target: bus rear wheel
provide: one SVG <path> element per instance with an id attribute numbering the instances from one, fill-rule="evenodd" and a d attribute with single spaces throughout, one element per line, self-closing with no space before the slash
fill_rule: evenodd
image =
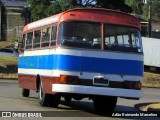
<path id="1" fill-rule="evenodd" d="M 24 89 L 23 87 L 22 92 L 23 97 L 29 97 L 30 91 L 29 89 Z"/>
<path id="2" fill-rule="evenodd" d="M 113 112 L 116 106 L 117 101 L 117 97 L 107 96 L 97 96 L 93 98 L 93 103 L 96 113 L 100 114 L 104 114 L 111 115 Z"/>
<path id="3" fill-rule="evenodd" d="M 45 93 L 43 91 L 42 85 L 40 82 L 39 89 L 39 95 L 38 96 L 40 105 L 43 106 L 47 106 L 58 107 L 58 104 L 59 106 L 61 96 L 57 94 L 54 95 Z"/>
<path id="4" fill-rule="evenodd" d="M 72 98 L 72 97 L 68 95 L 69 96 L 65 96 L 64 98 L 65 102 L 71 102 Z"/>

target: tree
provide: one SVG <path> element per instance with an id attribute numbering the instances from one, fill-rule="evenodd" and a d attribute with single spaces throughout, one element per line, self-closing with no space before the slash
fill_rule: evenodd
<path id="1" fill-rule="evenodd" d="M 143 0 L 125 0 L 125 3 L 132 8 L 134 14 L 141 15 L 142 15 L 143 11 L 142 10 L 142 6 L 144 5 Z"/>
<path id="2" fill-rule="evenodd" d="M 132 12 L 131 6 L 130 8 L 129 6 L 125 4 L 125 0 L 96 0 L 96 7 L 103 8 L 111 9 L 118 10 L 125 12 L 129 12 L 128 13 Z"/>
<path id="3" fill-rule="evenodd" d="M 32 16 L 33 20 L 37 20 L 43 18 L 47 16 L 53 15 L 67 10 L 69 9 L 76 8 L 89 7 L 89 8 L 93 7 L 100 8 L 105 8 L 119 10 L 126 12 L 132 12 L 132 8 L 127 5 L 126 5 L 124 0 L 55 0 L 51 2 L 50 0 L 28 0 L 30 5 L 30 9 Z"/>
<path id="4" fill-rule="evenodd" d="M 152 0 L 151 7 L 151 13 L 152 19 L 156 20 L 160 20 L 160 1 L 158 0 Z M 143 7 L 143 15 L 144 19 L 148 20 L 149 13 L 148 15 L 149 11 L 149 2 L 147 5 L 146 3 Z"/>
<path id="5" fill-rule="evenodd" d="M 41 19 L 50 15 L 53 15 L 69 9 L 76 7 L 76 3 L 75 0 L 56 0 L 52 2 L 49 0 L 28 0 L 30 5 L 29 10 L 31 11 L 32 17 L 34 21 L 40 19 Z"/>
<path id="6" fill-rule="evenodd" d="M 31 11 L 33 20 L 37 20 L 45 17 L 48 16 L 48 7 L 50 4 L 50 0 L 28 0 L 28 1 L 30 5 L 29 10 Z"/>
<path id="7" fill-rule="evenodd" d="M 53 14 L 57 14 L 61 12 L 62 11 L 61 6 L 59 3 L 60 2 L 55 2 L 51 4 L 48 8 L 48 16 L 52 14 L 55 15 Z"/>

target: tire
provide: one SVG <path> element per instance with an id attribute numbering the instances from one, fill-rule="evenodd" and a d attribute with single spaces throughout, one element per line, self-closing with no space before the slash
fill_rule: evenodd
<path id="1" fill-rule="evenodd" d="M 22 92 L 22 96 L 25 97 L 29 97 L 30 91 L 29 89 L 24 89 L 23 87 Z"/>
<path id="2" fill-rule="evenodd" d="M 59 106 L 61 96 L 56 94 L 54 95 L 45 93 L 44 94 L 42 85 L 40 82 L 39 89 L 39 95 L 38 96 L 39 100 L 39 104 L 42 106 L 47 106 L 58 107 L 58 104 Z"/>
<path id="3" fill-rule="evenodd" d="M 58 94 L 54 94 L 56 95 L 51 95 L 50 101 L 49 102 L 49 106 L 57 108 L 60 102 L 61 96 Z"/>
<path id="4" fill-rule="evenodd" d="M 71 102 L 72 97 L 70 96 L 65 96 L 64 98 L 65 102 Z"/>
<path id="5" fill-rule="evenodd" d="M 94 98 L 93 99 L 93 103 L 96 113 L 100 114 L 104 114 L 111 115 L 113 112 L 116 106 L 117 101 L 117 97 L 105 96 L 98 96 Z"/>

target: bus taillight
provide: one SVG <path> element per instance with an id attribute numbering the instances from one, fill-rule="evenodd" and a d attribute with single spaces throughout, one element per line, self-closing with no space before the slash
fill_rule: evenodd
<path id="1" fill-rule="evenodd" d="M 124 83 L 123 87 L 127 89 L 133 89 L 140 90 L 142 85 L 142 83 L 140 82 L 136 82 L 128 81 L 124 81 Z"/>
<path id="2" fill-rule="evenodd" d="M 60 75 L 60 84 L 77 84 L 78 80 L 78 76 L 72 76 L 64 75 Z"/>

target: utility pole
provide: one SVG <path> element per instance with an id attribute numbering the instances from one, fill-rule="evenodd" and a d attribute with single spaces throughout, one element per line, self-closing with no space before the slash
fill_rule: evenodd
<path id="1" fill-rule="evenodd" d="M 152 19 L 151 21 L 152 17 L 151 14 L 152 10 L 151 6 L 152 4 L 152 0 L 149 0 L 149 8 L 148 21 L 149 22 L 148 27 L 148 37 L 150 37 L 151 39 L 152 35 Z"/>

